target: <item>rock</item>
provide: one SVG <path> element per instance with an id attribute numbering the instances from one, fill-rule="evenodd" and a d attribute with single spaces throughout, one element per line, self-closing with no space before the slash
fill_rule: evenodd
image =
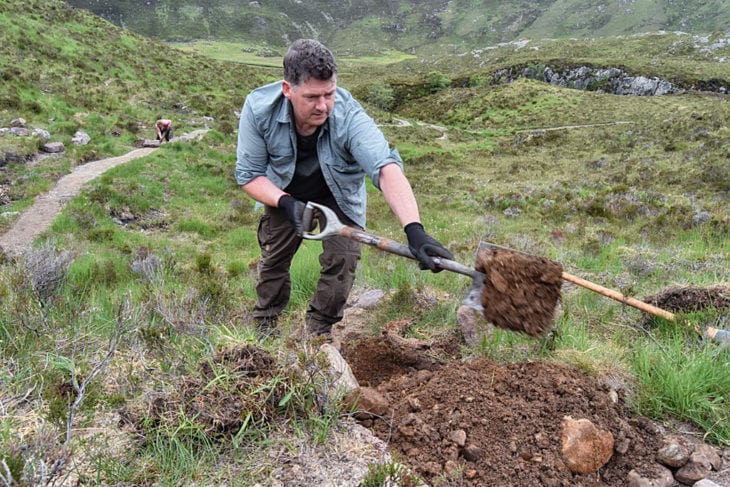
<path id="1" fill-rule="evenodd" d="M 449 475 L 453 474 L 459 470 L 459 465 L 456 461 L 450 460 L 449 460 L 445 463 L 444 468 L 444 472 Z"/>
<path id="2" fill-rule="evenodd" d="M 465 343 L 470 347 L 478 345 L 483 336 L 491 336 L 492 332 L 492 325 L 487 322 L 481 313 L 466 305 L 463 305 L 458 308 L 456 315 L 458 325 L 459 324 Z"/>
<path id="3" fill-rule="evenodd" d="M 65 151 L 65 147 L 63 142 L 58 141 L 56 142 L 49 142 L 44 144 L 41 149 L 43 152 L 50 153 L 61 153 Z"/>
<path id="4" fill-rule="evenodd" d="M 337 349 L 333 346 L 329 344 L 323 344 L 320 349 L 327 357 L 331 368 L 327 371 L 328 375 L 332 378 L 334 387 L 339 394 L 345 395 L 358 389 L 359 385 L 348 363 L 343 358 Z"/>
<path id="5" fill-rule="evenodd" d="M 379 289 L 370 289 L 361 294 L 357 299 L 353 306 L 364 309 L 371 309 L 375 308 L 385 295 L 383 291 Z"/>
<path id="6" fill-rule="evenodd" d="M 409 408 L 411 412 L 417 412 L 422 410 L 422 405 L 420 401 L 417 397 L 409 396 L 407 399 L 408 405 L 409 403 Z"/>
<path id="7" fill-rule="evenodd" d="M 465 460 L 473 462 L 477 462 L 484 457 L 484 451 L 474 444 L 470 444 L 464 448 L 462 452 L 462 455 Z"/>
<path id="8" fill-rule="evenodd" d="M 34 128 L 32 133 L 37 136 L 38 136 L 40 140 L 44 142 L 50 139 L 50 133 L 47 131 L 43 129 L 39 128 Z"/>
<path id="9" fill-rule="evenodd" d="M 467 436 L 465 431 L 461 429 L 450 432 L 450 441 L 460 447 L 465 446 Z"/>
<path id="10" fill-rule="evenodd" d="M 679 438 L 671 437 L 673 438 L 667 438 L 665 444 L 657 453 L 657 461 L 663 465 L 672 468 L 679 468 L 686 464 L 690 457 L 691 449 Z"/>
<path id="11" fill-rule="evenodd" d="M 573 473 L 586 474 L 594 472 L 607 463 L 613 454 L 614 438 L 611 432 L 598 428 L 590 421 L 586 419 L 580 419 L 576 420 L 569 416 L 565 416 L 561 423 L 562 429 L 561 433 L 562 453 L 567 466 Z"/>
<path id="12" fill-rule="evenodd" d="M 699 443 L 695 445 L 695 448 L 692 456 L 698 455 L 704 457 L 710 464 L 713 470 L 720 470 L 722 463 L 722 458 L 716 448 L 708 444 L 704 443 Z"/>
<path id="13" fill-rule="evenodd" d="M 387 414 L 389 405 L 387 400 L 377 391 L 369 387 L 359 387 L 348 394 L 344 400 L 346 407 L 357 410 L 354 415 L 357 420 L 362 420 L 385 416 Z"/>
<path id="14" fill-rule="evenodd" d="M 627 487 L 671 487 L 675 485 L 675 481 L 670 470 L 662 465 L 654 464 L 653 468 L 643 469 L 641 473 L 636 470 L 631 470 L 628 475 L 627 480 Z"/>
<path id="15" fill-rule="evenodd" d="M 90 142 L 91 138 L 90 137 L 86 132 L 79 130 L 74 135 L 71 140 L 73 144 L 78 145 L 86 145 Z"/>
<path id="16" fill-rule="evenodd" d="M 23 118 L 16 118 L 11 121 L 10 124 L 11 127 L 24 128 L 26 128 L 26 120 Z"/>
<path id="17" fill-rule="evenodd" d="M 142 147 L 160 147 L 160 141 L 155 139 L 147 139 L 143 141 Z"/>
<path id="18" fill-rule="evenodd" d="M 13 135 L 22 137 L 26 137 L 30 135 L 30 131 L 26 128 L 22 127 L 11 127 L 9 131 L 9 133 Z"/>
<path id="19" fill-rule="evenodd" d="M 676 471 L 674 476 L 676 480 L 682 483 L 690 485 L 707 477 L 712 470 L 712 461 L 706 456 L 707 450 L 700 448 L 698 444 L 686 464 Z"/>
<path id="20" fill-rule="evenodd" d="M 711 470 L 708 464 L 692 462 L 690 461 L 676 472 L 674 477 L 677 481 L 688 485 L 692 485 L 708 476 Z"/>
<path id="21" fill-rule="evenodd" d="M 712 481 L 707 479 L 703 479 L 693 484 L 693 487 L 723 487 L 718 484 Z"/>

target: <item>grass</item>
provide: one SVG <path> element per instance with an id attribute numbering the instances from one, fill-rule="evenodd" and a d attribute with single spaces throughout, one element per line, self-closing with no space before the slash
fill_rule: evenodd
<path id="1" fill-rule="evenodd" d="M 650 417 L 659 418 L 668 417 L 691 420 L 705 431 L 704 437 L 709 441 L 727 445 L 729 415 L 726 401 L 730 388 L 730 381 L 721 370 L 729 365 L 730 355 L 727 347 L 719 350 L 711 344 L 698 343 L 697 337 L 683 329 L 669 327 L 661 333 L 663 339 L 660 343 L 645 342 L 642 347 L 636 349 L 633 363 L 634 373 L 639 379 L 640 388 L 635 400 L 637 410 Z"/>

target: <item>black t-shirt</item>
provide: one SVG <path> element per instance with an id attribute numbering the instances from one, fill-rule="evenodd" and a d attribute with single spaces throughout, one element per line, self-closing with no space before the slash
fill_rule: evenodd
<path id="1" fill-rule="evenodd" d="M 314 134 L 307 136 L 302 136 L 297 133 L 297 158 L 295 172 L 294 176 L 291 182 L 284 190 L 298 200 L 305 202 L 309 201 L 322 202 L 331 198 L 332 194 L 327 185 L 323 176 L 319 163 L 317 152 L 317 142 L 320 131 L 319 127 Z"/>

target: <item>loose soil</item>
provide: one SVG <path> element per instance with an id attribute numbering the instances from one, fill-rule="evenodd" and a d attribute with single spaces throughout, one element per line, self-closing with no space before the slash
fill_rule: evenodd
<path id="1" fill-rule="evenodd" d="M 447 486 L 459 481 L 466 485 L 494 486 L 529 485 L 560 486 L 624 486 L 630 470 L 646 471 L 653 468 L 655 454 L 662 444 L 662 435 L 650 421 L 632 415 L 620 398 L 624 392 L 612 390 L 609 385 L 570 367 L 548 362 L 534 362 L 500 365 L 486 358 L 442 363 L 438 360 L 418 361 L 401 350 L 395 350 L 387 339 L 369 338 L 346 344 L 343 353 L 361 386 L 373 387 L 387 399 L 391 410 L 387 417 L 367 421 L 366 425 L 419 476 L 431 483 L 439 479 L 448 480 Z M 584 476 L 571 474 L 561 455 L 560 426 L 564 416 L 591 420 L 597 427 L 613 432 L 618 450 L 607 465 L 594 474 Z M 457 442 L 460 435 L 466 439 L 462 445 Z"/>
<path id="2" fill-rule="evenodd" d="M 386 416 L 363 421 L 413 472 L 433 485 L 522 486 L 626 486 L 631 469 L 650 478 L 657 467 L 655 458 L 666 433 L 660 425 L 630 412 L 625 401 L 626 392 L 613 380 L 597 378 L 565 365 L 542 361 L 502 365 L 486 358 L 460 360 L 461 338 L 455 333 L 428 346 L 414 341 L 392 339 L 392 330 L 404 331 L 401 322 L 386 326 L 381 337 L 350 337 L 343 344 L 342 354 L 350 366 L 361 387 L 372 387 L 388 401 L 389 412 Z M 600 428 L 611 432 L 615 440 L 615 453 L 606 465 L 591 475 L 575 475 L 566 467 L 561 451 L 561 420 L 566 416 L 589 420 Z M 718 286 L 705 289 L 689 287 L 674 287 L 649 299 L 676 312 L 729 307 L 730 287 Z M 730 467 L 726 459 L 723 469 L 707 478 L 720 485 L 730 485 Z"/>
<path id="3" fill-rule="evenodd" d="M 481 302 L 484 308 L 483 312 L 487 321 L 500 328 L 524 332 L 532 336 L 539 335 L 552 326 L 556 313 L 556 308 L 561 295 L 562 277 L 563 267 L 558 263 L 546 258 L 500 248 L 488 249 L 480 249 L 477 256 L 476 269 L 485 273 L 484 287 L 481 294 Z"/>

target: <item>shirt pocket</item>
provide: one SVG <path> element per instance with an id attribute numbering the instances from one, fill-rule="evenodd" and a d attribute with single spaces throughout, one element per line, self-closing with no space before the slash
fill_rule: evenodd
<path id="1" fill-rule="evenodd" d="M 293 165 L 295 162 L 295 155 L 294 150 L 291 144 L 278 142 L 267 145 L 267 149 L 270 164 L 274 166 L 280 167 L 288 165 Z"/>

